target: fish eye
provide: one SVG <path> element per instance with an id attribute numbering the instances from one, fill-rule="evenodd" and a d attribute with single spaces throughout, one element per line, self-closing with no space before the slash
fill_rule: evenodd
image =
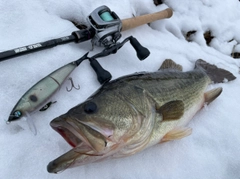
<path id="1" fill-rule="evenodd" d="M 92 114 L 96 112 L 97 110 L 97 105 L 93 102 L 87 102 L 84 106 L 84 111 L 88 114 Z"/>

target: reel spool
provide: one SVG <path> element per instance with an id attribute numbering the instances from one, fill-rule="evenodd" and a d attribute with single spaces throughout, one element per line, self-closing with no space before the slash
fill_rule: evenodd
<path id="1" fill-rule="evenodd" d="M 116 44 L 116 42 L 120 39 L 121 35 L 120 30 L 121 32 L 122 24 L 122 23 L 120 19 L 115 12 L 111 11 L 107 6 L 101 6 L 93 11 L 88 17 L 87 20 L 90 25 L 95 31 L 95 35 L 92 39 L 92 43 L 95 45 L 100 46 L 109 47 Z"/>

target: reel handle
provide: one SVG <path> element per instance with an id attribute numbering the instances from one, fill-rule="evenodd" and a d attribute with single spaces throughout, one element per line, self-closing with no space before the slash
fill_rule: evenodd
<path id="1" fill-rule="evenodd" d="M 120 31 L 123 31 L 131 29 L 145 24 L 150 23 L 154 21 L 163 19 L 168 18 L 170 18 L 172 16 L 173 12 L 171 8 L 167 8 L 167 9 L 155 13 L 149 14 L 144 15 L 132 18 L 130 18 L 122 20 L 122 30 Z"/>

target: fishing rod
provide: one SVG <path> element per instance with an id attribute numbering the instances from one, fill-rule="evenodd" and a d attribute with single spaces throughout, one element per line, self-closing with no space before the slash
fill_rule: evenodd
<path id="1" fill-rule="evenodd" d="M 108 47 L 113 45 L 119 40 L 121 36 L 120 32 L 134 28 L 144 24 L 150 23 L 154 21 L 159 20 L 166 18 L 170 18 L 173 14 L 172 9 L 168 8 L 162 11 L 157 12 L 152 14 L 148 14 L 136 17 L 120 20 L 116 13 L 112 11 L 106 6 L 100 6 L 93 11 L 87 18 L 87 22 L 90 24 L 90 28 L 76 31 L 72 32 L 71 35 L 46 41 L 20 47 L 11 50 L 0 52 L 0 62 L 11 58 L 39 51 L 54 47 L 60 45 L 74 42 L 76 43 L 80 43 L 91 39 L 93 45 Z"/>

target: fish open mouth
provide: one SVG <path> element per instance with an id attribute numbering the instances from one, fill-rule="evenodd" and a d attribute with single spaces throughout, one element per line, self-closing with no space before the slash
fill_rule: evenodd
<path id="1" fill-rule="evenodd" d="M 57 128 L 53 128 L 69 143 L 72 147 L 76 147 L 79 143 L 83 142 L 81 140 L 74 135 L 66 128 L 59 127 Z"/>
<path id="2" fill-rule="evenodd" d="M 51 121 L 50 126 L 56 131 L 73 147 L 73 149 L 54 160 L 48 164 L 47 169 L 49 173 L 57 173 L 75 165 L 77 162 L 77 165 L 81 165 L 81 157 L 83 161 L 82 163 L 86 161 L 86 157 L 91 156 L 100 156 L 106 145 L 105 138 L 102 134 L 85 125 L 70 117 L 60 116 Z"/>
<path id="3" fill-rule="evenodd" d="M 78 137 L 79 135 L 78 131 L 74 130 L 76 129 L 68 123 L 64 119 L 59 117 L 60 118 L 55 118 L 50 124 L 52 128 L 60 134 L 72 147 L 76 147 L 78 144 L 82 143 L 82 140 Z"/>

